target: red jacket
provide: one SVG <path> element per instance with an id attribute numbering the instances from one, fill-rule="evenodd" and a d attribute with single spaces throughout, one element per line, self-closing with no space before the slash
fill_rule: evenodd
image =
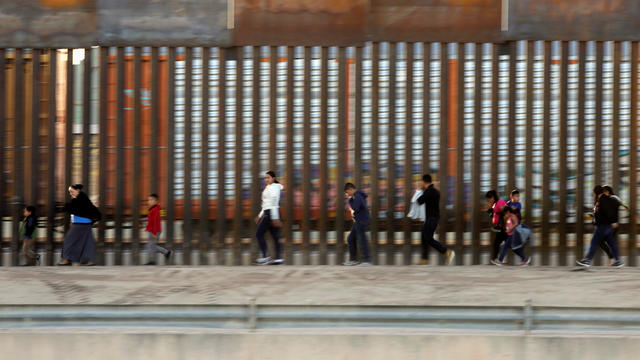
<path id="1" fill-rule="evenodd" d="M 149 232 L 155 235 L 159 234 L 162 229 L 161 224 L 160 205 L 156 205 L 149 209 L 148 214 L 147 220 L 148 220 L 146 229 L 144 231 Z"/>

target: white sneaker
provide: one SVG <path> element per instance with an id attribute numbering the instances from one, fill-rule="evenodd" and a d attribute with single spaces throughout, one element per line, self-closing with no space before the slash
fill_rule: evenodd
<path id="1" fill-rule="evenodd" d="M 256 259 L 255 263 L 258 265 L 266 265 L 270 263 L 272 259 L 271 258 L 271 257 L 266 256 L 268 257 L 263 257 Z"/>
<path id="2" fill-rule="evenodd" d="M 363 262 L 359 264 L 356 266 L 362 267 L 366 267 L 373 266 L 372 263 L 368 262 Z"/>
<path id="3" fill-rule="evenodd" d="M 274 260 L 269 264 L 272 265 L 280 265 L 284 263 L 284 260 L 280 258 Z"/>
<path id="4" fill-rule="evenodd" d="M 357 261 L 347 261 L 342 264 L 345 266 L 355 266 L 359 264 L 359 262 Z"/>

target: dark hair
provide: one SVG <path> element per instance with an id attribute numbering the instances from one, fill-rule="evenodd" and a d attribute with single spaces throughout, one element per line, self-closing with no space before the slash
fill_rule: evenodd
<path id="1" fill-rule="evenodd" d="M 71 187 L 71 188 L 76 190 L 80 190 L 80 192 L 83 188 L 83 185 L 81 184 L 74 184 L 69 186 Z"/>
<path id="2" fill-rule="evenodd" d="M 518 189 L 515 189 L 511 191 L 510 196 L 512 196 L 519 195 L 520 193 Z"/>
<path id="3" fill-rule="evenodd" d="M 155 193 L 153 193 L 148 196 L 151 197 L 155 199 L 156 200 L 160 199 L 159 198 L 157 194 Z"/>
<path id="4" fill-rule="evenodd" d="M 498 199 L 498 194 L 496 190 L 490 190 L 485 194 L 485 198 L 488 199 L 492 198 L 495 201 L 499 200 Z"/>
<path id="5" fill-rule="evenodd" d="M 272 170 L 270 170 L 266 172 L 266 174 L 272 177 L 273 179 L 274 177 L 274 183 L 279 183 L 276 178 L 276 173 Z"/>
<path id="6" fill-rule="evenodd" d="M 609 185 L 604 185 L 602 186 L 603 190 L 604 191 L 608 192 L 611 195 L 615 195 L 615 194 L 612 187 Z"/>
<path id="7" fill-rule="evenodd" d="M 344 185 L 344 191 L 351 189 L 356 189 L 355 185 L 352 183 L 349 182 Z"/>
<path id="8" fill-rule="evenodd" d="M 36 207 L 31 205 L 27 206 L 24 208 L 32 214 L 30 215 L 35 215 L 36 209 Z"/>
<path id="9" fill-rule="evenodd" d="M 503 210 L 503 215 L 504 213 L 508 213 L 515 214 L 516 213 L 514 209 L 513 208 L 509 206 L 505 206 Z"/>
<path id="10" fill-rule="evenodd" d="M 596 185 L 593 190 L 593 191 L 595 195 L 599 195 L 603 193 L 604 189 L 603 186 L 599 185 Z"/>
<path id="11" fill-rule="evenodd" d="M 426 183 L 430 183 L 432 182 L 432 178 L 430 174 L 424 174 L 422 177 L 423 182 Z"/>

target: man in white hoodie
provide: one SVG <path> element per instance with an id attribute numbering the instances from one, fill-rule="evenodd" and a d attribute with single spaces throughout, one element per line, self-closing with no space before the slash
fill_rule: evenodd
<path id="1" fill-rule="evenodd" d="M 256 265 L 279 265 L 283 263 L 281 255 L 281 246 L 279 241 L 280 231 L 282 226 L 279 206 L 281 193 L 283 186 L 278 182 L 274 171 L 268 171 L 265 175 L 265 181 L 267 185 L 262 193 L 262 208 L 255 220 L 258 225 L 256 235 L 262 256 L 256 260 Z M 274 241 L 276 254 L 274 259 L 268 256 L 268 251 L 265 237 L 266 231 L 270 231 Z"/>

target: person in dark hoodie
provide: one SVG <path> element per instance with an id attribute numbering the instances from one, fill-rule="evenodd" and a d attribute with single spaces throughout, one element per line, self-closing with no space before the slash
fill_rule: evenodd
<path id="1" fill-rule="evenodd" d="M 439 223 L 440 212 L 439 207 L 440 197 L 440 193 L 434 186 L 431 175 L 425 174 L 423 177 L 423 194 L 417 200 L 418 204 L 425 205 L 425 222 L 422 231 L 422 259 L 420 264 L 427 265 L 429 260 L 429 246 L 433 247 L 439 252 L 445 256 L 445 262 L 448 266 L 455 257 L 455 252 L 447 248 L 435 239 L 434 235 Z"/>
<path id="2" fill-rule="evenodd" d="M 351 183 L 346 183 L 344 187 L 344 191 L 349 198 L 348 202 L 352 212 L 354 222 L 348 237 L 349 261 L 342 264 L 346 266 L 353 266 L 357 265 L 364 266 L 371 266 L 370 254 L 368 240 L 366 236 L 366 230 L 370 221 L 370 217 L 366 199 L 368 195 L 361 190 L 356 189 L 355 185 Z M 358 246 L 360 249 L 360 262 L 358 259 Z"/>
<path id="3" fill-rule="evenodd" d="M 39 260 L 39 256 L 34 251 L 34 241 L 33 237 L 35 229 L 36 229 L 37 221 L 35 213 L 36 209 L 34 206 L 26 206 L 23 211 L 24 219 L 21 229 L 21 233 L 23 241 L 22 248 L 23 266 L 35 266 Z"/>
<path id="4" fill-rule="evenodd" d="M 72 200 L 64 206 L 63 211 L 70 213 L 72 216 L 72 225 L 64 240 L 62 255 L 62 260 L 57 264 L 60 266 L 70 266 L 74 262 L 89 266 L 95 265 L 96 249 L 95 239 L 92 232 L 92 223 L 101 219 L 101 215 L 99 211 L 93 204 L 88 197 L 82 190 L 84 186 L 81 184 L 70 185 L 68 190 Z"/>
<path id="5" fill-rule="evenodd" d="M 594 209 L 594 215 L 596 227 L 594 232 L 588 252 L 582 260 L 576 261 L 579 266 L 590 267 L 592 259 L 599 245 L 602 241 L 606 241 L 611 249 L 613 253 L 615 261 L 612 266 L 617 267 L 621 267 L 625 265 L 620 261 L 618 248 L 614 238 L 614 233 L 618 226 L 617 220 L 618 218 L 618 209 L 619 205 L 618 201 L 608 196 L 604 193 L 604 189 L 600 184 L 594 188 L 593 192 L 596 203 Z"/>

